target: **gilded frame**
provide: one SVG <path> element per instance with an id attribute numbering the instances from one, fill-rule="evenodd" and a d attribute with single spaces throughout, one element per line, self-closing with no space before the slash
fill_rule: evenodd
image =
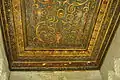
<path id="1" fill-rule="evenodd" d="M 5 47 L 10 69 L 13 70 L 96 70 L 100 69 L 101 66 L 106 53 L 107 53 L 107 51 L 117 28 L 119 24 L 120 20 L 120 15 L 119 11 L 120 7 L 120 0 L 100 0 L 99 4 L 99 8 L 97 10 L 97 18 L 95 18 L 95 23 L 92 23 L 94 27 L 93 30 L 92 35 L 90 39 L 88 47 L 84 50 L 75 49 L 69 50 L 71 49 L 65 50 L 59 49 L 45 50 L 47 49 L 39 50 L 40 49 L 36 50 L 27 48 L 26 50 L 25 46 L 23 36 L 27 36 L 23 34 L 25 33 L 23 29 L 25 26 L 24 18 L 25 16 L 23 15 L 24 13 L 23 9 L 22 9 L 24 5 L 21 3 L 25 0 L 1 0 L 0 3 L 0 21 L 2 29 L 4 42 Z"/>

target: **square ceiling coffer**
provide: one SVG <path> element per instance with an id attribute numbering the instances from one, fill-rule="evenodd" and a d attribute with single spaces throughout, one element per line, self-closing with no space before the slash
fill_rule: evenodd
<path id="1" fill-rule="evenodd" d="M 120 0 L 0 0 L 0 23 L 2 28 L 4 43 L 8 60 L 9 62 L 9 66 L 11 70 L 89 70 L 100 69 L 101 64 L 109 46 L 115 32 L 118 26 L 120 20 L 119 16 L 120 16 L 119 10 L 120 12 Z"/>

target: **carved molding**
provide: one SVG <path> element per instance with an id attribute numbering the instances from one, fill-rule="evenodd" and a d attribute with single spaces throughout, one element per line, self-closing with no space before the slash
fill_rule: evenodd
<path id="1" fill-rule="evenodd" d="M 87 70 L 100 69 L 104 56 L 106 53 L 113 36 L 117 28 L 118 23 L 119 19 L 118 18 L 119 12 L 120 0 L 26 0 L 0 0 L 0 5 L 2 5 L 0 15 L 2 15 L 0 19 L 0 24 L 1 22 L 3 32 L 4 40 L 6 51 L 7 56 L 9 61 L 9 65 L 11 70 Z"/>

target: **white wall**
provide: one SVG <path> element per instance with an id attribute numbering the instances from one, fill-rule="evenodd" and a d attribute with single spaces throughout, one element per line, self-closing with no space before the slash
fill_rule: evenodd
<path id="1" fill-rule="evenodd" d="M 1 29 L 1 25 L 0 27 L 0 80 L 7 80 L 9 76 L 9 71 L 7 59 L 5 54 L 3 42 Z"/>
<path id="2" fill-rule="evenodd" d="M 101 69 L 101 74 L 103 78 L 103 80 L 108 80 L 108 72 L 110 71 L 114 71 L 114 59 L 116 58 L 120 58 L 120 24 L 119 26 L 114 37 L 109 49 L 104 61 L 102 66 Z"/>
<path id="3" fill-rule="evenodd" d="M 35 72 L 31 71 L 33 72 L 29 71 L 27 72 L 26 70 L 26 72 L 22 71 L 21 72 L 17 71 L 15 71 L 11 72 L 10 79 L 11 80 L 102 80 L 100 74 L 99 70 L 95 70 L 97 71 L 48 71 L 50 72 L 46 71 L 38 71 L 40 72 L 36 71 L 38 72 L 33 71 Z"/>

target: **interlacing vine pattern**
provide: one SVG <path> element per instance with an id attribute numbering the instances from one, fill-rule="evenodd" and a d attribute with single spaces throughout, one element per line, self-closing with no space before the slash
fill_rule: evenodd
<path id="1" fill-rule="evenodd" d="M 94 12 L 96 8 L 97 1 L 91 0 L 32 0 L 27 0 L 29 1 L 25 1 L 25 8 L 26 22 L 27 30 L 26 32 L 28 36 L 27 39 L 28 39 L 28 43 L 26 43 L 30 46 L 34 46 L 36 48 L 62 48 L 60 49 L 69 48 L 75 48 L 84 49 L 87 47 L 89 38 L 92 34 L 90 33 L 92 29 L 92 27 L 90 23 L 92 23 L 93 15 L 94 17 Z"/>
<path id="2" fill-rule="evenodd" d="M 104 55 L 107 51 L 108 48 L 116 29 L 119 22 L 119 18 L 120 0 L 11 0 L 0 0 L 0 6 L 2 3 L 1 11 L 2 17 L 1 15 L 0 22 L 2 23 L 2 27 L 4 38 L 6 51 L 8 59 L 10 63 L 10 68 L 13 70 L 68 70 L 79 70 L 98 69 L 100 68 Z"/>

